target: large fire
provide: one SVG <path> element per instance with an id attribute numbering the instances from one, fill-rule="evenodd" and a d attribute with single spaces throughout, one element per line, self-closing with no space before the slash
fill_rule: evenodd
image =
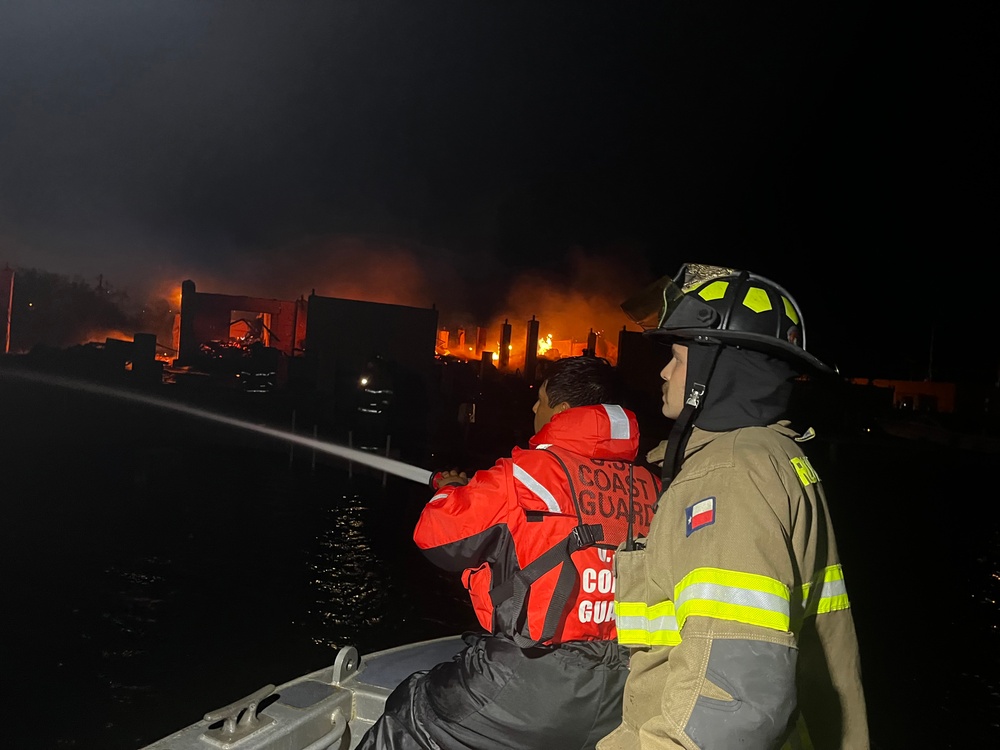
<path id="1" fill-rule="evenodd" d="M 285 262 L 286 253 L 276 251 L 260 262 L 226 270 L 226 275 L 213 279 L 198 275 L 199 286 L 223 294 L 290 300 L 300 298 L 307 289 L 318 296 L 439 310 L 438 333 L 434 346 L 437 355 L 481 362 L 485 351 L 501 370 L 513 372 L 524 367 L 527 347 L 533 347 L 535 357 L 549 359 L 577 355 L 588 349 L 616 364 L 619 332 L 629 323 L 619 304 L 651 275 L 636 250 L 626 245 L 595 248 L 567 248 L 559 251 L 558 271 L 528 271 L 493 281 L 478 272 L 467 279 L 465 273 L 469 258 L 453 251 L 380 237 L 340 235 L 305 239 L 287 249 L 300 261 Z M 167 291 L 172 303 L 177 300 L 175 287 Z M 485 258 L 484 270 L 489 269 L 491 258 Z"/>
<path id="2" fill-rule="evenodd" d="M 532 320 L 517 324 L 505 319 L 503 323 L 496 324 L 500 329 L 500 338 L 491 330 L 481 327 L 476 327 L 476 335 L 470 344 L 467 330 L 461 327 L 454 331 L 443 328 L 439 329 L 435 350 L 436 356 L 453 357 L 464 360 L 481 360 L 486 352 L 493 363 L 511 371 L 522 370 L 526 364 L 526 352 L 528 347 L 534 344 L 536 358 L 555 359 L 570 356 L 579 356 L 592 347 L 594 354 L 609 359 L 613 364 L 617 364 L 617 345 L 607 340 L 603 332 L 592 329 L 583 337 L 566 336 L 562 338 L 551 332 L 541 337 L 536 333 L 534 342 L 529 339 Z M 506 358 L 500 357 L 506 348 Z"/>

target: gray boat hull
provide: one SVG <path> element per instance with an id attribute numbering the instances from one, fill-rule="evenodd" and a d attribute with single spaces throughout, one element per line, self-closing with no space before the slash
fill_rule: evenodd
<path id="1" fill-rule="evenodd" d="M 381 715 L 386 699 L 394 687 L 411 674 L 452 658 L 465 644 L 460 636 L 449 636 L 401 646 L 360 656 L 353 647 L 345 647 L 338 652 L 332 665 L 277 686 L 267 685 L 253 694 L 224 707 L 207 712 L 202 720 L 145 747 L 140 750 L 353 750 L 365 732 Z"/>

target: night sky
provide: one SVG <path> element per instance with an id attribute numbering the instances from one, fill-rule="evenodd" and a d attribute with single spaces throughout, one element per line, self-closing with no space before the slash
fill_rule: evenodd
<path id="1" fill-rule="evenodd" d="M 443 318 L 478 320 L 527 310 L 515 297 L 588 300 L 598 308 L 691 260 L 749 268 L 786 285 L 805 310 L 809 348 L 853 376 L 923 376 L 993 382 L 997 376 L 998 338 L 994 321 L 997 188 L 996 13 L 986 2 L 924 9 L 912 4 L 863 1 L 792 3 L 288 0 L 3 0 L 0 4 L 0 262 L 110 283 L 137 298 L 164 294 L 188 277 L 203 291 L 289 298 L 316 293 L 440 308 Z"/>

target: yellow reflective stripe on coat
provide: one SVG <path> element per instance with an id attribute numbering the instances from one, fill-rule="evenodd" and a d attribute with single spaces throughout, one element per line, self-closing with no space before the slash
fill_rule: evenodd
<path id="1" fill-rule="evenodd" d="M 828 567 L 821 571 L 814 577 L 814 581 L 805 583 L 802 588 L 803 592 L 802 598 L 804 613 L 806 617 L 813 615 L 848 609 L 850 605 L 845 585 L 842 567 L 839 563 Z M 810 592 L 817 583 L 820 587 L 820 595 L 810 602 Z"/>
<path id="2" fill-rule="evenodd" d="M 618 640 L 621 645 L 630 646 L 674 646 L 681 642 L 680 631 L 675 614 L 674 602 L 666 601 L 653 605 L 648 605 L 642 602 L 621 602 L 615 601 L 615 616 Z"/>
<path id="3" fill-rule="evenodd" d="M 699 568 L 687 575 L 675 588 L 675 601 L 665 601 L 650 605 L 640 602 L 615 602 L 616 624 L 619 644 L 630 646 L 676 645 L 681 642 L 680 631 L 687 616 L 698 615 L 742 622 L 787 632 L 789 623 L 789 591 L 782 583 L 764 576 L 709 568 Z"/>
<path id="4" fill-rule="evenodd" d="M 785 632 L 789 631 L 790 615 L 790 592 L 788 587 L 775 579 L 762 575 L 711 568 L 697 568 L 687 575 L 675 586 L 675 604 L 678 622 L 681 629 L 687 617 L 695 615 L 740 622 Z"/>
<path id="5" fill-rule="evenodd" d="M 686 575 L 674 589 L 674 601 L 668 600 L 651 605 L 641 602 L 615 601 L 615 612 L 619 644 L 628 646 L 678 645 L 681 641 L 680 632 L 686 619 L 693 615 L 740 622 L 783 632 L 792 631 L 790 590 L 783 583 L 767 576 L 712 568 L 699 568 Z M 802 586 L 803 617 L 850 608 L 841 565 L 837 564 L 824 569 L 815 576 L 814 581 Z M 819 596 L 811 598 L 810 593 L 818 584 Z M 795 631 L 801 623 L 797 618 Z"/>

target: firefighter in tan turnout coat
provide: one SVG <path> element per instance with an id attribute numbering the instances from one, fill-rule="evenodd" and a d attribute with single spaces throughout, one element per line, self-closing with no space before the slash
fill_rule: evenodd
<path id="1" fill-rule="evenodd" d="M 675 279 L 663 279 L 622 306 L 635 321 L 672 347 L 672 358 L 663 371 L 663 413 L 674 421 L 669 438 L 647 457 L 662 465 L 663 487 L 647 540 L 616 554 L 616 612 L 619 642 L 632 648 L 621 725 L 597 745 L 599 750 L 686 748 L 690 750 L 808 748 L 866 749 L 869 739 L 857 639 L 828 505 L 820 478 L 802 448 L 812 431 L 800 436 L 785 419 L 793 381 L 800 373 L 829 374 L 833 371 L 806 351 L 802 313 L 788 291 L 765 278 L 732 269 L 687 264 Z"/>

